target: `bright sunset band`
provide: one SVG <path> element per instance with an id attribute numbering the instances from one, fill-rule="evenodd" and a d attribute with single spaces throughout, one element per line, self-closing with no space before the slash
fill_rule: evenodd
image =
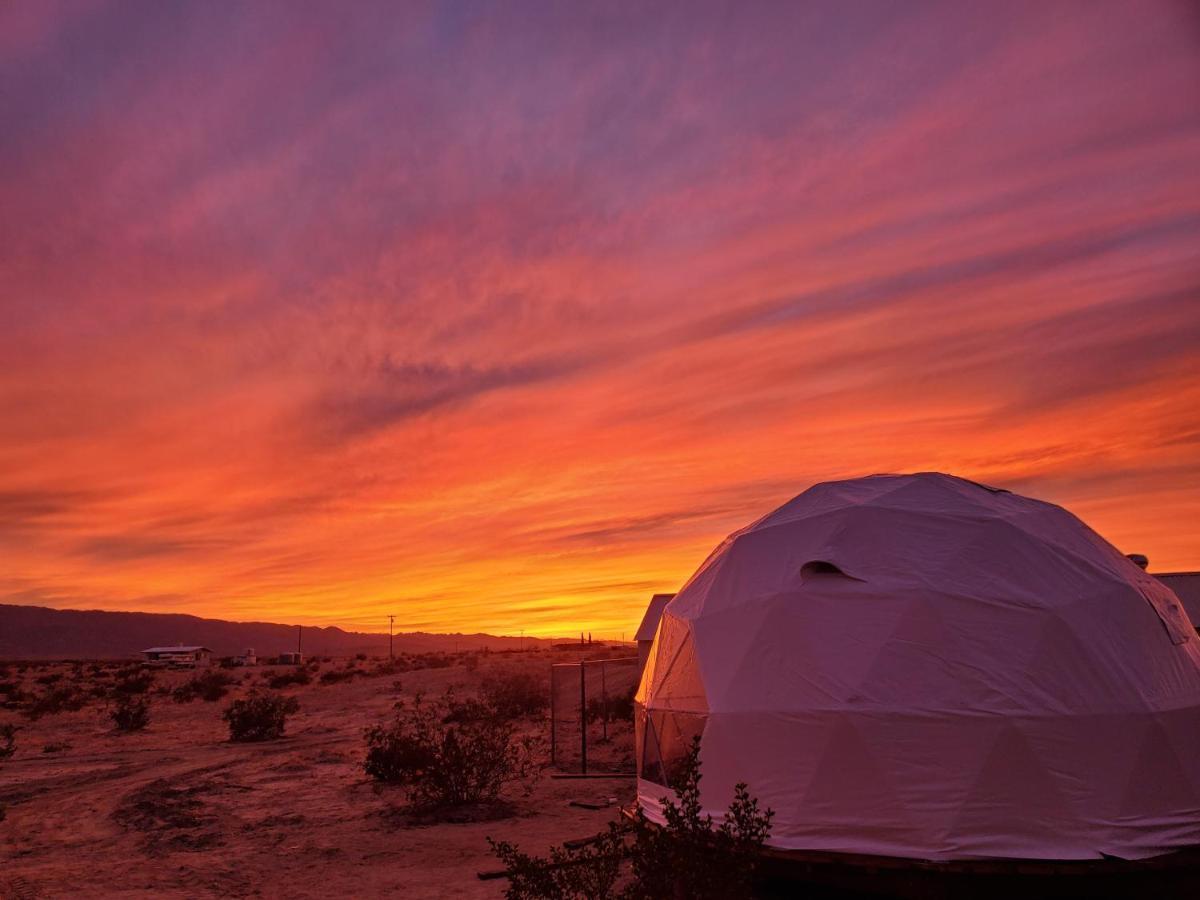
<path id="1" fill-rule="evenodd" d="M 1058 4 L 884 6 L 852 27 L 818 3 L 726 16 L 692 3 L 634 18 L 523 12 L 520 4 L 465 16 L 383 4 L 239 6 L 234 29 L 223 4 L 25 3 L 0 10 L 0 574 L 0 603 L 160 612 L 385 630 L 391 612 L 398 630 L 630 637 L 651 592 L 676 590 L 723 536 L 819 481 L 880 472 L 946 471 L 1065 505 L 1122 550 L 1147 554 L 1155 571 L 1200 568 L 1200 62 L 1195 11 L 1186 4 L 1119 4 L 1092 15 L 1062 15 Z"/>

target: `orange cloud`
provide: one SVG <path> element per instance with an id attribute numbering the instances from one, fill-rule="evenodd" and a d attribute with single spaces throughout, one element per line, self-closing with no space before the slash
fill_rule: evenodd
<path id="1" fill-rule="evenodd" d="M 0 168 L 0 601 L 381 627 L 390 611 L 406 629 L 629 635 L 650 592 L 677 588 L 721 537 L 818 480 L 884 471 L 947 470 L 1064 503 L 1124 550 L 1146 552 L 1159 570 L 1199 567 L 1200 247 L 1200 63 L 1177 6 L 1149 16 L 1120 4 L 1091 6 L 1086 17 L 1027 9 L 878 9 L 870 17 L 820 8 L 726 16 L 530 8 L 502 19 L 359 4 L 352 15 L 247 8 L 236 14 L 125 5 L 26 12 L 4 34 Z"/>

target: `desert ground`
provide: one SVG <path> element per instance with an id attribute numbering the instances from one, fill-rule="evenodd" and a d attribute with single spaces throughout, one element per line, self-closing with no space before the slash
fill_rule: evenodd
<path id="1" fill-rule="evenodd" d="M 505 790 L 500 804 L 456 814 L 413 816 L 403 787 L 378 783 L 364 774 L 364 728 L 391 718 L 395 704 L 452 690 L 470 697 L 488 677 L 524 670 L 548 681 L 550 662 L 574 659 L 558 650 L 532 652 L 455 655 L 446 666 L 391 673 L 382 660 L 329 659 L 313 670 L 311 683 L 276 689 L 300 702 L 282 738 L 256 743 L 233 743 L 221 714 L 230 702 L 288 669 L 268 666 L 227 670 L 238 681 L 220 701 L 176 702 L 171 693 L 195 673 L 159 670 L 145 696 L 150 699 L 150 723 L 144 730 L 126 733 L 114 728 L 110 687 L 118 676 L 118 663 L 6 663 L 0 669 L 8 700 L 0 709 L 0 725 L 16 724 L 15 753 L 0 762 L 0 859 L 0 897 L 362 897 L 373 896 L 494 898 L 504 895 L 504 880 L 479 880 L 477 872 L 499 868 L 486 838 L 513 840 L 527 850 L 544 853 L 550 845 L 600 832 L 634 796 L 631 779 L 567 780 L 552 779 L 545 742 L 537 748 L 538 776 Z M 55 686 L 68 683 L 93 696 L 81 709 L 30 717 L 23 708 Z M 611 742 L 591 750 L 597 765 L 619 771 L 632 766 L 632 727 L 623 722 L 613 727 Z M 541 740 L 548 738 L 549 722 L 544 714 L 521 720 L 520 733 Z M 320 676 L 349 669 L 364 674 L 336 681 Z M 572 800 L 602 807 L 594 810 L 572 805 Z"/>

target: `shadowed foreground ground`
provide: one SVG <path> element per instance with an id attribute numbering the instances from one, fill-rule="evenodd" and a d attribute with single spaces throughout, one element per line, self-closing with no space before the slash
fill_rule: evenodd
<path id="1" fill-rule="evenodd" d="M 542 775 L 528 797 L 511 793 L 511 817 L 493 821 L 413 826 L 404 814 L 402 790 L 378 787 L 363 775 L 363 727 L 387 717 L 395 700 L 419 691 L 435 695 L 454 684 L 469 692 L 488 671 L 528 666 L 544 673 L 551 657 L 541 654 L 483 656 L 476 672 L 460 666 L 403 673 L 399 692 L 394 677 L 363 678 L 332 685 L 313 684 L 289 690 L 302 704 L 282 740 L 259 744 L 231 744 L 220 712 L 228 702 L 176 704 L 167 696 L 153 694 L 152 721 L 146 732 L 125 735 L 114 732 L 102 699 L 84 709 L 31 720 L 0 709 L 0 720 L 19 724 L 17 754 L 0 764 L 0 801 L 8 815 L 0 825 L 0 897 L 116 896 L 121 897 L 276 897 L 379 896 L 395 892 L 406 897 L 499 897 L 505 882 L 477 880 L 476 872 L 497 867 L 485 837 L 503 837 L 542 853 L 551 844 L 597 832 L 616 814 L 615 806 L 593 811 L 568 805 L 570 801 L 631 800 L 633 785 L 628 780 L 556 781 Z M 608 749 L 618 764 L 629 755 L 632 740 L 626 732 Z M 160 674 L 160 684 L 173 685 L 189 677 L 181 673 Z M 24 672 L 26 683 L 54 668 Z"/>

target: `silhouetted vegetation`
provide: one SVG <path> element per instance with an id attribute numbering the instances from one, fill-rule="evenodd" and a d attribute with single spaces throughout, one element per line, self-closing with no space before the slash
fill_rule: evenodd
<path id="1" fill-rule="evenodd" d="M 478 701 L 460 701 L 450 692 L 445 697 L 430 702 L 418 696 L 410 706 L 401 706 L 393 722 L 366 728 L 367 753 L 364 767 L 367 774 L 377 780 L 407 786 L 409 802 L 417 808 L 442 808 L 495 801 L 506 784 L 527 780 L 536 772 L 531 738 L 518 738 L 511 722 L 494 716 L 480 716 L 471 704 Z"/>
<path id="2" fill-rule="evenodd" d="M 632 722 L 634 709 L 634 697 L 636 690 L 636 684 L 629 688 L 627 692 L 606 697 L 594 697 L 589 699 L 586 710 L 586 719 L 589 724 L 606 719 L 610 721 L 623 721 Z"/>
<path id="3" fill-rule="evenodd" d="M 82 709 L 91 697 L 88 693 L 71 684 L 64 683 L 54 686 L 27 702 L 24 712 L 31 719 L 35 720 L 44 716 Z"/>
<path id="4" fill-rule="evenodd" d="M 110 715 L 117 729 L 123 732 L 139 731 L 147 727 L 150 720 L 149 712 L 150 704 L 148 699 L 141 695 L 123 694 L 118 696 L 115 706 Z"/>
<path id="5" fill-rule="evenodd" d="M 0 726 L 0 760 L 10 758 L 15 752 L 16 746 L 15 737 L 17 730 L 16 724 L 7 723 Z"/>
<path id="6" fill-rule="evenodd" d="M 732 802 L 719 827 L 701 809 L 699 787 L 701 777 L 699 761 L 700 741 L 697 737 L 678 771 L 676 796 L 662 798 L 665 825 L 656 827 L 640 811 L 628 833 L 614 825 L 583 847 L 553 847 L 548 858 L 528 856 L 512 843 L 488 840 L 509 873 L 508 900 L 656 900 L 666 897 L 685 897 L 691 900 L 722 900 L 751 897 L 758 858 L 771 829 L 772 810 L 761 811 L 744 783 L 737 784 Z M 622 889 L 617 890 L 622 858 L 630 860 L 630 877 Z"/>
<path id="7" fill-rule="evenodd" d="M 151 670 L 134 666 L 125 669 L 117 673 L 117 681 L 113 688 L 114 693 L 128 695 L 146 694 L 155 685 L 155 675 Z"/>
<path id="8" fill-rule="evenodd" d="M 0 761 L 8 759 L 15 753 L 16 745 L 15 738 L 17 727 L 11 723 L 6 723 L 0 726 Z M 6 817 L 6 811 L 4 806 L 0 804 L 0 822 L 3 822 Z"/>
<path id="9" fill-rule="evenodd" d="M 533 857 L 522 853 L 513 843 L 488 839 L 493 851 L 505 866 L 509 875 L 509 886 L 505 895 L 512 900 L 604 900 L 621 896 L 615 890 L 626 848 L 623 832 L 616 824 L 610 824 L 609 829 L 584 846 L 572 848 L 552 847 L 548 858 Z"/>
<path id="10" fill-rule="evenodd" d="M 309 684 L 312 679 L 310 671 L 305 667 L 297 667 L 297 668 L 271 675 L 268 681 L 268 686 L 273 689 L 279 689 L 291 686 L 300 686 Z"/>
<path id="11" fill-rule="evenodd" d="M 237 742 L 252 742 L 276 739 L 284 734 L 287 717 L 299 711 L 299 701 L 294 697 L 286 697 L 278 695 L 252 692 L 247 697 L 232 702 L 222 715 L 229 726 L 231 740 Z"/>
<path id="12" fill-rule="evenodd" d="M 486 676 L 481 686 L 481 700 L 500 717 L 510 719 L 539 716 L 547 709 L 549 700 L 549 685 L 547 680 L 527 671 L 516 671 Z"/>
<path id="13" fill-rule="evenodd" d="M 349 669 L 333 669 L 323 672 L 319 678 L 319 682 L 324 685 L 339 683 L 345 681 L 351 680 L 356 677 L 360 677 L 364 674 L 360 669 L 351 668 Z"/>
<path id="14" fill-rule="evenodd" d="M 172 693 L 172 698 L 179 703 L 187 703 L 199 698 L 206 702 L 215 702 L 227 695 L 229 686 L 236 683 L 236 679 L 222 671 L 216 670 L 209 670 L 195 676 L 179 685 Z"/>

